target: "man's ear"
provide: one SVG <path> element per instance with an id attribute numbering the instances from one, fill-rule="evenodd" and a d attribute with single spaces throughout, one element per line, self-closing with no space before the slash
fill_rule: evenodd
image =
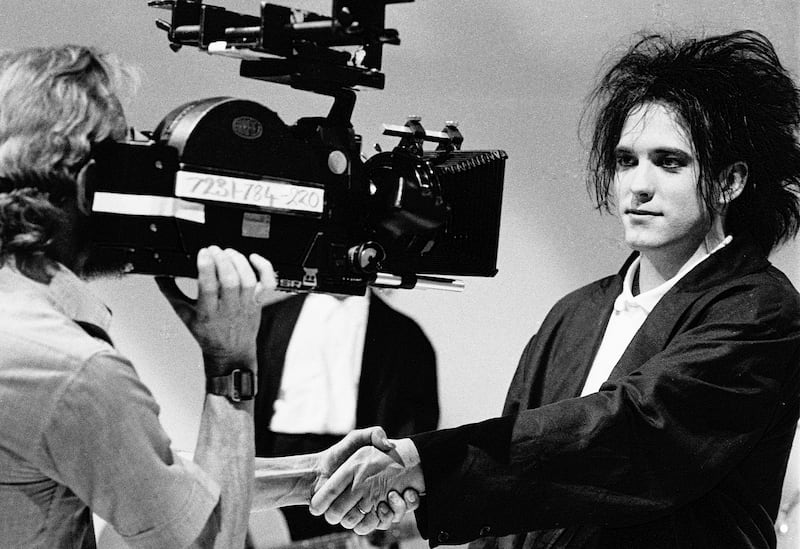
<path id="1" fill-rule="evenodd" d="M 76 203 L 79 211 L 83 214 L 87 216 L 91 215 L 95 188 L 96 190 L 96 164 L 94 159 L 90 159 L 79 171 L 76 180 Z"/>
<path id="2" fill-rule="evenodd" d="M 722 192 L 718 200 L 721 205 L 728 205 L 742 193 L 747 182 L 748 176 L 748 165 L 743 161 L 738 161 L 725 168 L 721 174 L 722 186 Z"/>

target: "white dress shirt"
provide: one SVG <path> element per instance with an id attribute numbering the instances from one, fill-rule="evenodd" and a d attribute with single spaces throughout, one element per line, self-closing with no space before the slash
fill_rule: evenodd
<path id="1" fill-rule="evenodd" d="M 309 294 L 304 302 L 287 349 L 279 393 L 274 404 L 274 413 L 270 425 L 272 432 L 296 434 L 310 433 L 321 434 L 345 434 L 355 428 L 357 400 L 369 306 L 369 291 L 366 296 L 351 296 L 340 298 L 325 294 Z"/>

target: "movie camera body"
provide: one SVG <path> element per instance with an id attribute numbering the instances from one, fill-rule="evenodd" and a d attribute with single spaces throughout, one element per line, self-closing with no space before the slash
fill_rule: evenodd
<path id="1" fill-rule="evenodd" d="M 494 276 L 496 265 L 505 153 L 499 150 L 461 151 L 463 138 L 455 124 L 447 123 L 441 132 L 427 132 L 417 118 L 410 118 L 404 126 L 385 126 L 384 133 L 401 138 L 397 148 L 362 159 L 361 140 L 349 123 L 358 87 L 382 88 L 384 80 L 380 70 L 382 44 L 399 44 L 397 31 L 383 28 L 385 6 L 393 1 L 334 0 L 332 18 L 262 3 L 260 16 L 243 15 L 197 1 L 173 0 L 150 3 L 171 10 L 171 21 L 158 21 L 174 50 L 186 45 L 241 59 L 240 74 L 334 97 L 328 116 L 303 118 L 288 126 L 269 108 L 252 101 L 227 97 L 203 98 L 173 109 L 145 139 L 97 144 L 94 153 L 97 186 L 93 198 L 94 257 L 122 265 L 130 272 L 178 276 L 196 276 L 196 251 L 212 243 L 269 257 L 277 272 L 279 289 L 363 295 L 368 285 L 403 288 L 424 287 L 460 289 L 461 283 L 446 276 Z M 355 55 L 335 48 L 349 44 L 361 47 Z M 435 150 L 424 150 L 425 142 L 436 142 Z"/>

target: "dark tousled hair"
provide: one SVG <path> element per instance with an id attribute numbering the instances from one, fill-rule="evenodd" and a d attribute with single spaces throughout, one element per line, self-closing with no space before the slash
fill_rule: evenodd
<path id="1" fill-rule="evenodd" d="M 610 191 L 616 168 L 615 149 L 628 114 L 638 107 L 648 104 L 660 104 L 668 107 L 691 138 L 699 165 L 698 190 L 710 215 L 719 210 L 716 206 L 725 186 L 722 176 L 726 168 L 737 162 L 746 162 L 748 169 L 747 183 L 741 195 L 730 203 L 726 213 L 725 230 L 728 234 L 749 233 L 766 253 L 797 234 L 800 223 L 798 192 L 800 185 L 800 147 L 796 138 L 800 119 L 800 93 L 790 74 L 781 64 L 770 41 L 758 32 L 746 30 L 702 39 L 675 40 L 656 34 L 643 36 L 605 73 L 592 94 L 587 113 L 594 113 L 594 129 L 591 144 L 588 187 L 594 195 L 598 209 L 610 211 Z"/>

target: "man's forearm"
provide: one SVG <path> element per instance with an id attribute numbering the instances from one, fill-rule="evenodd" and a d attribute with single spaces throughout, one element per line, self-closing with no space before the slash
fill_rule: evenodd
<path id="1" fill-rule="evenodd" d="M 271 508 L 292 505 L 302 505 L 309 504 L 313 493 L 322 486 L 329 477 L 357 450 L 365 446 L 373 446 L 385 452 L 391 451 L 394 447 L 387 439 L 384 431 L 379 426 L 351 431 L 340 441 L 326 450 L 313 454 L 291 456 L 272 458 L 256 458 L 255 483 L 253 509 Z"/>
<path id="2" fill-rule="evenodd" d="M 281 507 L 289 505 L 308 505 L 314 489 L 314 485 L 318 478 L 318 471 L 316 467 L 319 462 L 320 454 L 310 454 L 293 456 L 268 458 L 255 458 L 255 476 L 253 500 L 253 510 Z"/>
<path id="3" fill-rule="evenodd" d="M 252 399 L 234 403 L 225 396 L 240 390 L 242 398 L 252 398 L 252 388 L 257 386 L 255 375 L 257 371 L 256 341 L 261 315 L 261 293 L 275 287 L 275 274 L 270 263 L 255 253 L 247 257 L 232 249 L 223 249 L 213 245 L 199 250 L 197 254 L 197 300 L 188 300 L 171 278 L 156 278 L 159 286 L 200 347 L 209 391 L 205 397 L 194 461 L 212 478 L 217 481 L 220 491 L 220 500 L 194 546 L 237 549 L 243 547 L 246 538 L 252 497 L 255 452 Z M 245 387 L 246 376 L 235 376 L 227 382 L 241 383 L 240 387 L 231 387 L 218 378 L 233 375 L 237 371 L 252 373 L 252 387 Z"/>
<path id="4" fill-rule="evenodd" d="M 212 547 L 219 548 L 243 548 L 247 531 L 252 495 L 252 481 L 254 473 L 254 450 L 253 403 L 249 401 L 235 404 L 223 396 L 206 394 L 194 461 L 220 485 L 220 501 L 216 511 L 218 520 L 218 528 Z"/>

